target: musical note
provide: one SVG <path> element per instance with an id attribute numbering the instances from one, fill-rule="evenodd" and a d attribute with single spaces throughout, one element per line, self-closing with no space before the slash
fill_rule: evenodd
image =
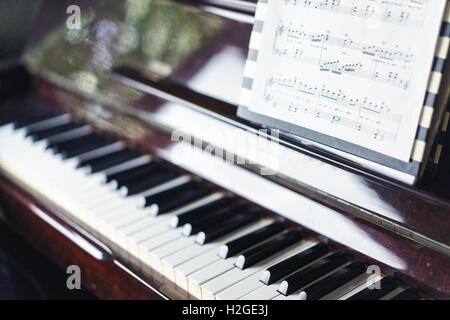
<path id="1" fill-rule="evenodd" d="M 337 36 L 330 32 L 326 33 L 311 32 L 305 29 L 303 25 L 297 26 L 291 23 L 287 24 L 280 23 L 277 27 L 276 35 L 273 46 L 273 54 L 279 56 L 300 61 L 303 63 L 317 66 L 319 71 L 324 72 L 328 72 L 340 76 L 347 75 L 364 78 L 370 80 L 384 83 L 390 86 L 394 86 L 399 87 L 405 90 L 410 86 L 412 67 L 415 58 L 413 54 L 398 49 L 393 47 L 383 46 L 355 41 L 347 34 L 341 37 Z M 333 59 L 336 56 L 342 55 L 342 52 L 337 52 L 336 48 L 341 48 L 346 50 L 345 55 L 346 62 L 341 61 L 339 58 Z M 330 59 L 326 57 L 336 50 L 336 54 Z"/>
<path id="2" fill-rule="evenodd" d="M 328 12 L 347 15 L 364 19 L 377 20 L 388 23 L 401 25 L 414 28 L 421 28 L 424 22 L 424 8 L 427 4 L 427 1 L 414 1 L 415 5 L 411 5 L 412 0 L 395 0 L 395 6 L 389 6 L 391 1 L 379 0 L 371 0 L 371 4 L 367 4 L 365 0 L 354 0 L 344 5 L 345 1 L 337 0 L 282 0 L 286 6 L 301 6 L 305 8 L 328 11 Z"/>

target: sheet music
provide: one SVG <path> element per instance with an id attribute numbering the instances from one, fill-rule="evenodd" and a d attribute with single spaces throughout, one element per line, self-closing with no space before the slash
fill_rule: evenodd
<path id="1" fill-rule="evenodd" d="M 422 108 L 446 0 L 268 0 L 261 45 L 258 55 L 256 76 L 253 80 L 250 110 L 262 114 L 344 140 L 407 162 L 410 158 Z"/>

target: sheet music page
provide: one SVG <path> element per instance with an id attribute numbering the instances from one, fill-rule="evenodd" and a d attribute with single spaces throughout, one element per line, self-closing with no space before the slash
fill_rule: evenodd
<path id="1" fill-rule="evenodd" d="M 404 161 L 409 162 L 420 117 L 446 0 L 268 0 L 257 63 L 256 75 L 252 85 L 253 94 L 248 108 L 252 111 L 337 138 Z"/>

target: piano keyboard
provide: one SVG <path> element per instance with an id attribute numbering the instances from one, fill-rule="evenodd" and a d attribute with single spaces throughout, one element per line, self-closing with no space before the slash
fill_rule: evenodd
<path id="1" fill-rule="evenodd" d="M 420 299 L 416 289 L 400 287 L 393 277 L 368 274 L 366 265 L 347 256 L 344 252 L 332 250 L 320 241 L 306 237 L 299 228 L 293 228 L 249 204 L 211 186 L 192 175 L 177 170 L 148 155 L 139 154 L 127 148 L 125 143 L 107 138 L 95 132 L 91 126 L 74 121 L 67 113 L 22 122 L 11 122 L 0 127 L 0 169 L 23 186 L 59 208 L 62 212 L 80 224 L 113 248 L 116 253 L 144 273 L 148 270 L 156 271 L 194 297 L 200 299 L 257 299 L 262 300 L 349 299 Z M 370 285 L 380 285 L 380 289 L 369 289 Z"/>

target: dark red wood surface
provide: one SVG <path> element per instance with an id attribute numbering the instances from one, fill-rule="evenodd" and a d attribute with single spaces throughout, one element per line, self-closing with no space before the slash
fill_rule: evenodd
<path id="1" fill-rule="evenodd" d="M 5 211 L 7 222 L 13 229 L 23 235 L 34 246 L 51 259 L 64 270 L 70 265 L 76 265 L 80 266 L 83 286 L 101 299 L 165 299 L 164 295 L 158 290 L 159 286 L 154 284 L 153 287 L 149 280 L 144 281 L 141 277 L 124 266 L 107 250 L 90 239 L 82 232 L 80 228 L 69 221 L 56 211 L 45 206 L 34 198 L 0 175 L 0 194 L 1 204 Z M 90 254 L 87 245 L 91 247 L 91 252 L 98 252 L 102 257 Z"/>

